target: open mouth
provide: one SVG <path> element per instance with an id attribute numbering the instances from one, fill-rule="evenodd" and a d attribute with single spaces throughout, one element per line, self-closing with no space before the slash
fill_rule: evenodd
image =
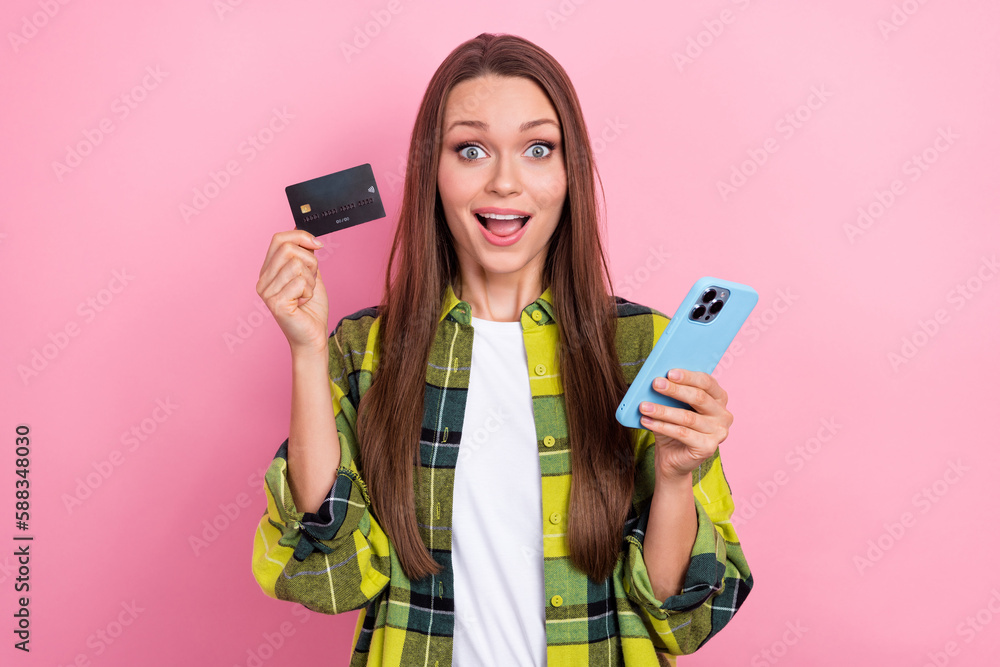
<path id="1" fill-rule="evenodd" d="M 505 237 L 516 233 L 530 220 L 530 216 L 521 217 L 512 215 L 484 214 L 474 214 L 481 225 L 485 228 L 492 234 L 499 237 Z"/>

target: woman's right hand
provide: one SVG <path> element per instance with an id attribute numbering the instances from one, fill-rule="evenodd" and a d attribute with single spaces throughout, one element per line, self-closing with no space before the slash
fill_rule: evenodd
<path id="1" fill-rule="evenodd" d="M 287 339 L 293 353 L 326 353 L 328 341 L 328 297 L 319 272 L 318 261 L 313 252 L 323 245 L 307 231 L 297 229 L 277 233 L 273 236 L 264 261 L 256 288 L 258 294 L 267 306 Z"/>

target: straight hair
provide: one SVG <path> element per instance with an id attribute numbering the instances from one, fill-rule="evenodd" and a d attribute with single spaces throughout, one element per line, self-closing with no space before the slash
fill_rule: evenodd
<path id="1" fill-rule="evenodd" d="M 634 450 L 630 434 L 613 416 L 627 388 L 616 350 L 617 312 L 601 236 L 592 148 L 576 92 L 566 72 L 549 53 L 519 36 L 483 33 L 453 49 L 431 78 L 418 111 L 410 142 L 402 205 L 385 276 L 385 290 L 379 307 L 378 364 L 370 386 L 359 406 L 357 423 L 362 466 L 376 517 L 391 540 L 406 576 L 412 580 L 440 572 L 440 566 L 431 556 L 419 533 L 415 503 L 414 468 L 418 465 L 427 364 L 439 321 L 443 292 L 460 277 L 459 264 L 436 187 L 443 119 L 448 94 L 456 84 L 486 76 L 521 77 L 534 81 L 548 96 L 561 122 L 567 181 L 566 201 L 549 246 L 542 277 L 543 289 L 551 286 L 559 336 L 559 359 L 569 438 L 571 489 L 567 534 L 571 562 L 596 582 L 611 575 L 621 550 L 624 523 L 628 515 L 634 488 Z"/>

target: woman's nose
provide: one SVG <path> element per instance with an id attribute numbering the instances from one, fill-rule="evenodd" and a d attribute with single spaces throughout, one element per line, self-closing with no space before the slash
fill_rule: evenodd
<path id="1" fill-rule="evenodd" d="M 500 156 L 496 161 L 488 186 L 489 190 L 500 195 L 507 195 L 519 193 L 521 189 L 520 173 L 514 156 Z"/>

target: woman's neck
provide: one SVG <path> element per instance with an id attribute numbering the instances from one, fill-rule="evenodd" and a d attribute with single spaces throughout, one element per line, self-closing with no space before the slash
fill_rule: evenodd
<path id="1" fill-rule="evenodd" d="M 466 276 L 458 276 L 454 288 L 457 297 L 470 304 L 472 316 L 479 319 L 503 322 L 512 322 L 519 321 L 521 311 L 539 297 L 543 290 L 540 276 L 525 276 L 520 279 L 506 280 L 499 276 L 489 280 L 483 280 L 484 276 L 477 276 L 470 278 Z"/>

